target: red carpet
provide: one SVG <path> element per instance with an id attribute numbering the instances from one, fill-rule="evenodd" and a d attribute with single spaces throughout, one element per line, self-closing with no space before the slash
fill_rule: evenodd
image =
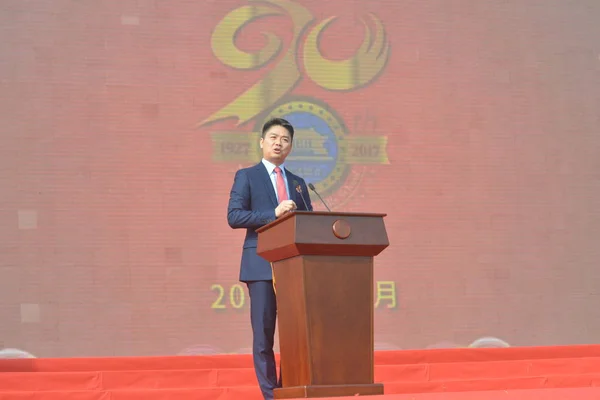
<path id="1" fill-rule="evenodd" d="M 500 399 L 600 399 L 600 346 L 571 346 L 493 349 L 444 349 L 411 351 L 376 352 L 376 382 L 384 382 L 386 395 L 362 398 L 407 400 Z M 249 355 L 223 355 L 219 356 L 198 356 L 118 358 L 33 359 L 0 360 L 0 399 L 57 400 L 134 400 L 193 399 L 206 400 L 261 399 Z"/>

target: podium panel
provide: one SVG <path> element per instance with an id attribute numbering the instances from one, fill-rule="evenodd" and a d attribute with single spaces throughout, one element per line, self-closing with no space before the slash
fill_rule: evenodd
<path id="1" fill-rule="evenodd" d="M 374 383 L 374 301 L 373 258 L 389 245 L 383 222 L 384 214 L 296 212 L 285 216 L 258 230 L 259 234 L 257 253 L 272 262 L 277 291 L 278 323 L 281 358 L 282 388 L 274 390 L 275 399 L 304 398 L 383 394 L 383 385 Z"/>

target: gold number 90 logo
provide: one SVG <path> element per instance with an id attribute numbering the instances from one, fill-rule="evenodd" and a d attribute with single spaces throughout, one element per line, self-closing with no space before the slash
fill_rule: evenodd
<path id="1" fill-rule="evenodd" d="M 297 54 L 301 37 L 314 18 L 310 11 L 296 2 L 285 0 L 265 0 L 269 5 L 252 5 L 242 6 L 228 13 L 213 31 L 211 42 L 214 55 L 224 64 L 236 69 L 247 70 L 262 68 L 271 62 L 281 52 L 283 44 L 281 39 L 272 33 L 264 33 L 268 42 L 262 49 L 253 53 L 240 50 L 235 43 L 236 34 L 245 26 L 258 18 L 287 15 L 291 18 L 294 32 L 289 48 L 280 60 L 263 79 L 255 84 L 227 105 L 200 123 L 202 125 L 218 120 L 231 117 L 238 117 L 238 125 L 251 119 L 272 106 L 294 87 L 302 77 L 297 61 Z M 345 91 L 359 88 L 373 81 L 384 68 L 389 57 L 390 47 L 382 22 L 375 15 L 370 15 L 376 33 L 372 35 L 368 24 L 362 20 L 367 32 L 364 41 L 354 56 L 345 60 L 330 60 L 323 57 L 319 49 L 320 37 L 325 29 L 334 21 L 335 17 L 328 18 L 309 30 L 304 41 L 303 62 L 306 75 L 318 85 L 326 90 Z"/>

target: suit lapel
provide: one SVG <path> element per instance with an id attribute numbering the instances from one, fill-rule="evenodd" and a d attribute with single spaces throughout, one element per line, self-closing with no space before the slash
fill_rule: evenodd
<path id="1" fill-rule="evenodd" d="M 297 203 L 296 198 L 296 189 L 293 183 L 295 179 L 295 178 L 292 173 L 289 172 L 286 167 L 285 171 L 287 182 L 289 196 L 290 200 L 292 200 Z"/>
<path id="2" fill-rule="evenodd" d="M 276 207 L 278 206 L 276 194 L 274 190 L 272 182 L 270 178 L 267 170 L 262 162 L 257 165 L 258 174 L 260 178 L 265 186 L 266 191 L 274 206 Z"/>
<path id="3" fill-rule="evenodd" d="M 297 191 L 294 187 L 294 178 L 293 178 L 291 173 L 289 173 L 286 167 L 285 172 L 285 179 L 287 180 L 288 186 L 288 192 L 290 195 L 290 200 L 294 200 L 295 201 L 296 196 L 293 194 Z"/>

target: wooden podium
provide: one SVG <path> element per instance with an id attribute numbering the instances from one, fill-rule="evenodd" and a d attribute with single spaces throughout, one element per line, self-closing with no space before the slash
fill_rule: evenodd
<path id="1" fill-rule="evenodd" d="M 389 244 L 383 219 L 386 214 L 374 214 L 301 211 L 290 213 L 259 229 L 257 253 L 272 263 L 277 294 L 278 324 L 281 359 L 282 387 L 274 391 L 275 399 L 324 397 L 383 394 L 383 384 L 374 383 L 374 302 L 373 257 L 382 252 Z"/>

